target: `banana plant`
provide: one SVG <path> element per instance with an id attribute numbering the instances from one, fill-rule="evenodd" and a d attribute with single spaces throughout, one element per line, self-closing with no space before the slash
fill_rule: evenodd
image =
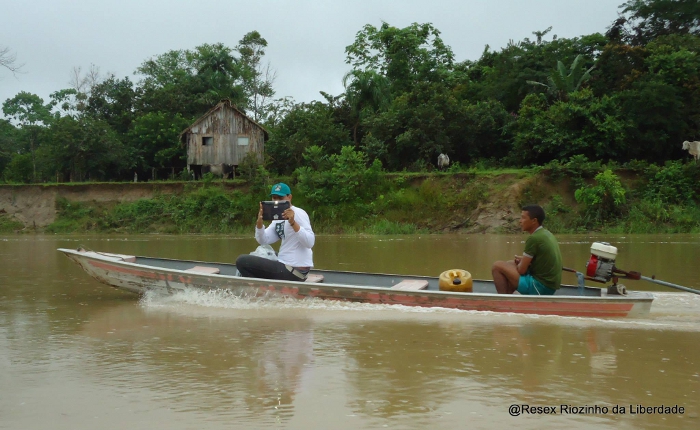
<path id="1" fill-rule="evenodd" d="M 568 99 L 568 95 L 578 90 L 584 82 L 590 79 L 591 72 L 595 67 L 595 65 L 584 71 L 580 64 L 583 60 L 583 55 L 578 55 L 574 60 L 568 70 L 561 61 L 557 61 L 557 68 L 548 78 L 548 84 L 535 81 L 527 81 L 528 84 L 539 86 L 547 88 L 548 93 L 564 101 Z"/>

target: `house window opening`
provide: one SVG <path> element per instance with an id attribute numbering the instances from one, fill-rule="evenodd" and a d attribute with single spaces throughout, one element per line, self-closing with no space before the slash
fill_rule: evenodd
<path id="1" fill-rule="evenodd" d="M 213 137 L 211 136 L 203 136 L 202 139 L 202 146 L 209 146 L 213 145 Z"/>
<path id="2" fill-rule="evenodd" d="M 238 137 L 238 146 L 248 146 L 249 144 L 249 138 L 247 137 Z"/>

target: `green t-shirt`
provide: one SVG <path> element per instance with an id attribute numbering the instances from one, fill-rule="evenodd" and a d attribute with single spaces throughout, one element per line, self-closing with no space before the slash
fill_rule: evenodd
<path id="1" fill-rule="evenodd" d="M 546 287 L 553 289 L 559 289 L 561 284 L 562 270 L 562 259 L 561 254 L 557 240 L 551 232 L 542 227 L 529 236 L 525 244 L 524 253 L 532 257 L 532 261 L 529 267 L 529 273 Z"/>

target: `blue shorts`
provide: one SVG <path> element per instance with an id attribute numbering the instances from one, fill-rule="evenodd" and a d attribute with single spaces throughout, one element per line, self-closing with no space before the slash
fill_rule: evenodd
<path id="1" fill-rule="evenodd" d="M 545 286 L 537 280 L 530 274 L 520 275 L 517 291 L 521 294 L 526 295 L 552 295 L 557 291 Z"/>

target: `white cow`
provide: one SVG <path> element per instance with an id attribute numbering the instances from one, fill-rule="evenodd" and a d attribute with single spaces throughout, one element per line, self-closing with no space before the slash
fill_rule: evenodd
<path id="1" fill-rule="evenodd" d="M 447 168 L 449 166 L 450 162 L 449 158 L 446 154 L 442 153 L 438 156 L 437 165 L 438 165 L 438 169 L 443 170 Z"/>
<path id="2" fill-rule="evenodd" d="M 684 150 L 688 150 L 688 152 L 694 157 L 696 164 L 699 158 L 700 160 L 700 141 L 684 141 L 683 144 L 682 149 Z"/>

